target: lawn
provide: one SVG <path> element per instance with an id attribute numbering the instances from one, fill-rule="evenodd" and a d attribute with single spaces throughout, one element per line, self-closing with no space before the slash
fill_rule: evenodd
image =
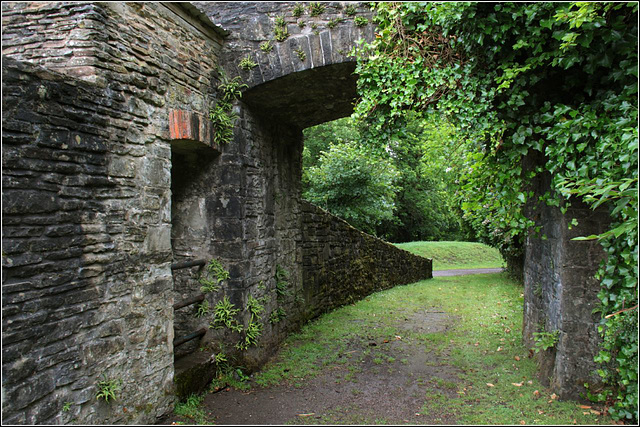
<path id="1" fill-rule="evenodd" d="M 448 421 L 458 424 L 578 424 L 612 423 L 610 418 L 600 414 L 594 405 L 571 401 L 561 401 L 537 379 L 535 362 L 529 349 L 522 344 L 521 333 L 523 302 L 522 287 L 502 273 L 437 278 L 395 288 L 374 294 L 357 303 L 335 310 L 306 325 L 301 332 L 290 337 L 275 360 L 254 376 L 255 384 L 264 387 L 287 383 L 300 387 L 309 379 L 332 370 L 348 370 L 351 363 L 356 367 L 364 355 L 345 360 L 338 355 L 349 353 L 352 343 L 365 335 L 368 342 L 386 342 L 400 336 L 407 343 L 418 346 L 425 352 L 440 357 L 429 362 L 439 369 L 457 372 L 456 376 L 445 381 L 435 378 L 424 394 L 424 404 L 419 412 L 446 414 Z M 434 333 L 398 329 L 398 317 L 408 318 L 426 309 L 441 310 L 456 319 L 452 328 Z M 344 419 L 337 413 L 323 416 L 321 423 L 341 423 Z M 395 355 L 383 354 L 381 360 L 392 360 Z"/>
<path id="2" fill-rule="evenodd" d="M 498 250 L 490 247 L 481 243 L 473 242 L 444 241 L 436 242 L 430 242 L 418 241 L 420 242 L 399 243 L 394 245 L 400 248 L 408 251 L 417 255 L 433 259 L 433 270 L 492 268 L 497 268 L 504 267 L 505 264 Z"/>

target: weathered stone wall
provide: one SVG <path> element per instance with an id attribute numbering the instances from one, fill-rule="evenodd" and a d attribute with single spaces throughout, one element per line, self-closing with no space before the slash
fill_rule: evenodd
<path id="1" fill-rule="evenodd" d="M 528 214 L 540 228 L 540 232 L 529 234 L 526 241 L 524 268 L 524 278 L 525 294 L 523 335 L 525 343 L 532 348 L 535 344 L 534 333 L 559 331 L 558 342 L 553 348 L 539 352 L 536 356 L 540 367 L 539 376 L 543 383 L 549 385 L 561 398 L 580 398 L 585 392 L 584 383 L 599 383 L 594 357 L 597 353 L 600 340 L 597 330 L 599 315 L 592 312 L 600 304 L 597 296 L 600 286 L 594 276 L 605 253 L 596 241 L 572 241 L 571 238 L 604 232 L 609 221 L 607 210 L 592 211 L 577 201 L 573 201 L 565 214 L 560 208 L 540 203 L 528 209 Z M 549 187 L 551 179 L 547 175 L 531 184 L 537 194 L 543 194 Z M 578 221 L 578 225 L 571 225 L 574 219 Z"/>
<path id="2" fill-rule="evenodd" d="M 200 22 L 197 11 L 184 6 L 144 3 L 3 3 L 3 225 L 3 421 L 7 423 L 68 423 L 149 422 L 173 407 L 173 312 L 172 308 L 171 187 L 172 151 L 167 119 L 171 110 L 193 110 L 207 114 L 223 32 Z M 116 402 L 96 401 L 97 385 L 104 376 L 121 382 Z M 58 74 L 29 64 L 40 64 L 63 74 Z"/>
<path id="3" fill-rule="evenodd" d="M 346 221 L 334 216 L 320 208 L 305 201 L 302 203 L 303 217 L 303 272 L 304 296 L 307 303 L 307 317 L 314 317 L 330 309 L 359 300 L 372 293 L 402 284 L 407 284 L 432 277 L 432 260 L 416 256 L 379 239 L 361 232 L 349 225 Z"/>

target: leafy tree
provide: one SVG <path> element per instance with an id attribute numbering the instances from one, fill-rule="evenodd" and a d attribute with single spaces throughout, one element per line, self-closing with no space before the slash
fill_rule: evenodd
<path id="1" fill-rule="evenodd" d="M 455 193 L 460 158 L 461 154 L 457 149 L 455 128 L 437 116 L 432 116 L 424 120 L 407 112 L 404 127 L 398 137 L 390 142 L 387 148 L 399 172 L 396 213 L 392 221 L 384 221 L 379 228 L 378 234 L 394 242 L 402 242 L 422 240 L 458 240 L 468 236 L 462 234 L 460 220 L 461 214 L 456 206 Z"/>
<path id="2" fill-rule="evenodd" d="M 388 220 L 393 217 L 395 194 L 396 188 L 394 183 L 397 178 L 397 172 L 392 162 L 388 159 L 373 156 L 361 146 L 354 142 L 346 142 L 342 144 L 331 145 L 328 150 L 320 153 L 319 165 L 310 167 L 307 173 L 309 187 L 304 194 L 305 198 L 310 201 L 347 221 L 356 228 L 369 233 L 374 233 L 377 225 L 384 220 Z"/>
<path id="3" fill-rule="evenodd" d="M 383 2 L 375 4 L 378 37 L 372 44 L 361 46 L 358 66 L 360 99 L 354 116 L 364 123 L 363 139 L 382 149 L 402 131 L 405 111 L 440 112 L 453 121 L 465 141 L 467 155 L 459 198 L 467 219 L 481 239 L 501 249 L 507 259 L 520 255 L 525 233 L 538 231 L 534 222 L 524 215 L 525 206 L 545 203 L 565 209 L 576 199 L 594 207 L 609 206 L 612 227 L 602 235 L 585 237 L 599 239 L 608 256 L 600 271 L 603 348 L 598 360 L 603 363 L 600 374 L 614 388 L 598 397 L 615 399 L 610 411 L 617 418 L 637 419 L 637 315 L 638 251 L 637 228 L 638 110 L 638 3 L 465 3 Z M 550 191 L 540 198 L 528 186 L 533 179 L 550 179 Z M 535 157 L 539 161 L 531 167 L 524 167 Z"/>
<path id="4" fill-rule="evenodd" d="M 322 151 L 326 151 L 332 145 L 361 140 L 360 134 L 356 125 L 350 117 L 343 118 L 308 128 L 303 131 L 304 135 L 303 170 L 307 170 L 313 166 L 317 166 Z"/>
<path id="5" fill-rule="evenodd" d="M 435 116 L 426 121 L 417 117 L 408 117 L 401 137 L 389 143 L 386 148 L 380 155 L 393 163 L 398 173 L 395 183 L 395 209 L 392 217 L 382 220 L 375 229 L 375 234 L 388 240 L 398 242 L 417 240 L 453 240 L 461 238 L 460 212 L 456 209 L 454 195 L 454 182 L 457 175 L 456 159 L 460 157 L 456 150 L 460 144 L 455 144 L 455 128 Z M 360 132 L 351 119 L 347 118 L 319 125 L 304 131 L 305 136 L 303 186 L 308 196 L 311 185 L 309 178 L 309 172 L 313 166 L 319 166 L 322 161 L 320 154 L 333 145 L 343 145 L 347 142 L 361 142 Z M 317 196 L 323 191 L 314 185 L 313 191 Z M 356 143 L 349 146 L 359 148 Z"/>

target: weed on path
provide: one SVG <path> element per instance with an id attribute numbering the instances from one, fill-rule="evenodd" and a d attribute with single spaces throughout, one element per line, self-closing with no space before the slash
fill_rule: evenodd
<path id="1" fill-rule="evenodd" d="M 599 415 L 597 408 L 575 402 L 561 402 L 536 380 L 536 367 L 521 339 L 523 289 L 502 274 L 484 275 L 441 277 L 376 293 L 357 303 L 333 311 L 306 325 L 301 332 L 290 337 L 273 360 L 248 380 L 250 387 L 244 391 L 233 388 L 205 396 L 199 407 L 207 417 L 207 422 L 218 424 L 576 424 L 612 423 L 609 418 Z M 169 420 L 191 423 L 197 420 L 176 416 Z"/>

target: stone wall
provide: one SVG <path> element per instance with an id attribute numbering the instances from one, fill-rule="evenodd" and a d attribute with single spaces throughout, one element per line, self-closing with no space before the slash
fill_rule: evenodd
<path id="1" fill-rule="evenodd" d="M 3 422 L 23 424 L 149 422 L 173 407 L 173 301 L 171 229 L 171 185 L 172 151 L 167 119 L 171 110 L 207 111 L 215 84 L 216 54 L 222 45 L 222 31 L 200 20 L 197 10 L 184 6 L 149 3 L 2 3 L 3 44 L 3 218 L 3 351 Z M 117 401 L 107 403 L 96 399 L 98 383 L 105 377 L 121 383 Z"/>
<path id="2" fill-rule="evenodd" d="M 599 383 L 601 378 L 594 372 L 597 368 L 594 360 L 601 339 L 598 334 L 599 314 L 591 312 L 599 305 L 598 293 L 601 286 L 594 276 L 605 253 L 596 241 L 572 241 L 574 237 L 599 234 L 605 231 L 609 221 L 608 210 L 602 209 L 594 212 L 574 199 L 566 213 L 562 213 L 560 207 L 548 206 L 542 202 L 529 207 L 527 213 L 541 229 L 539 233 L 532 232 L 527 236 L 524 265 L 524 278 L 525 294 L 523 335 L 526 345 L 532 348 L 536 345 L 534 333 L 558 331 L 558 342 L 553 348 L 537 353 L 536 357 L 539 363 L 539 377 L 544 384 L 549 385 L 561 398 L 581 398 L 585 393 L 584 384 L 588 382 L 594 384 Z M 550 176 L 545 176 L 532 183 L 532 190 L 541 195 L 550 187 Z M 572 225 L 574 218 L 578 225 Z"/>
<path id="3" fill-rule="evenodd" d="M 304 296 L 307 303 L 307 317 L 314 317 L 327 310 L 359 300 L 372 293 L 398 285 L 411 283 L 432 277 L 432 260 L 416 256 L 379 239 L 361 232 L 351 226 L 345 221 L 307 202 L 303 202 L 303 272 Z"/>

